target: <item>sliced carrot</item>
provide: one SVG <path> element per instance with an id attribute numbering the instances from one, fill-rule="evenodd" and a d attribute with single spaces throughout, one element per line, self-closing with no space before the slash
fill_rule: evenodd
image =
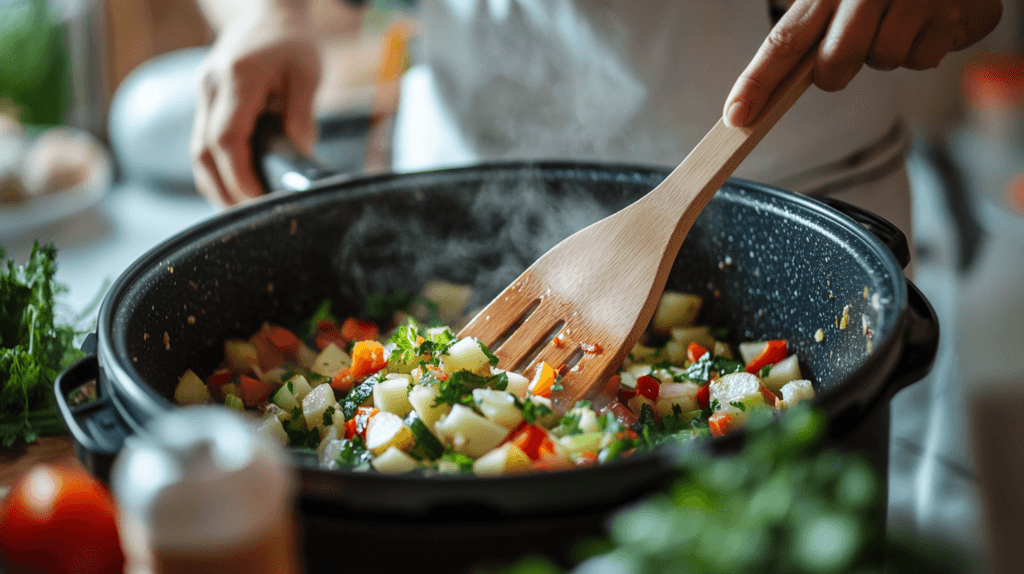
<path id="1" fill-rule="evenodd" d="M 695 363 L 701 359 L 705 354 L 709 353 L 708 349 L 695 342 L 691 342 L 687 348 L 687 360 L 691 363 Z"/>
<path id="2" fill-rule="evenodd" d="M 534 378 L 528 388 L 534 395 L 544 397 L 549 397 L 555 382 L 556 374 L 554 368 L 543 361 L 537 370 Z"/>
<path id="3" fill-rule="evenodd" d="M 358 423 L 354 417 L 353 419 L 346 420 L 344 424 L 345 430 L 345 439 L 351 439 L 357 434 L 358 430 L 357 431 Z"/>
<path id="4" fill-rule="evenodd" d="M 357 319 L 353 317 L 350 317 L 343 322 L 341 329 L 341 336 L 349 341 L 360 341 L 376 339 L 379 335 L 379 329 L 376 324 L 371 321 Z"/>
<path id="5" fill-rule="evenodd" d="M 372 340 L 358 341 L 353 348 L 352 357 L 351 374 L 356 377 L 363 377 L 377 372 L 387 366 L 387 361 L 384 357 L 384 351 L 383 347 L 379 342 Z"/>
<path id="6" fill-rule="evenodd" d="M 715 436 L 723 436 L 731 432 L 734 421 L 734 415 L 722 412 L 716 412 L 710 416 L 708 422 L 711 434 Z"/>
<path id="7" fill-rule="evenodd" d="M 638 395 L 644 396 L 652 401 L 657 401 L 660 391 L 660 381 L 656 378 L 649 375 L 638 377 L 636 390 Z"/>
<path id="8" fill-rule="evenodd" d="M 245 375 L 239 375 L 239 384 L 242 400 L 246 407 L 254 407 L 268 400 L 271 393 L 276 390 L 277 386 Z"/>
<path id="9" fill-rule="evenodd" d="M 766 342 L 765 346 L 746 366 L 745 371 L 752 374 L 758 374 L 763 367 L 767 365 L 772 365 L 786 358 L 788 354 L 787 351 L 787 342 L 784 340 L 772 340 Z"/>

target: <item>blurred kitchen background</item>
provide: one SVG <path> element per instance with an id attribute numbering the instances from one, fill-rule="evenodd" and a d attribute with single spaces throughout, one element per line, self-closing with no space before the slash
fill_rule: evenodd
<path id="1" fill-rule="evenodd" d="M 898 71 L 914 136 L 910 163 L 914 198 L 914 279 L 938 310 L 944 335 L 933 376 L 903 392 L 894 402 L 889 523 L 894 530 L 938 536 L 979 561 L 979 570 L 1022 555 L 1024 508 L 1021 436 L 1024 432 L 1024 269 L 1024 0 L 1004 0 L 1004 16 L 996 31 L 973 49 L 950 56 L 939 69 L 923 73 Z M 26 190 L 0 205 L 0 245 L 23 261 L 34 240 L 55 241 L 61 253 L 59 279 L 71 289 L 65 299 L 70 315 L 84 311 L 130 262 L 167 237 L 213 214 L 215 210 L 196 195 L 170 153 L 141 174 L 120 171 L 118 158 L 134 155 L 161 156 L 161 145 L 179 149 L 188 142 L 156 139 L 151 148 L 118 149 L 116 144 L 136 123 L 150 121 L 145 105 L 162 106 L 166 91 L 193 90 L 195 78 L 186 76 L 147 86 L 151 98 L 118 101 L 119 88 L 140 80 L 140 66 L 160 67 L 200 58 L 214 35 L 193 0 L 0 0 L 0 111 L 24 124 L 3 123 L 0 178 L 6 178 L 13 160 L 53 125 L 71 126 L 66 138 L 80 142 L 77 154 L 56 153 L 57 163 L 81 162 L 83 174 L 64 174 L 79 193 L 50 203 Z M 366 25 L 357 33 L 336 0 L 317 0 L 320 8 L 341 34 L 328 53 L 319 103 L 323 140 L 317 153 L 344 171 L 377 171 L 388 165 L 387 129 L 395 98 L 389 97 L 415 34 L 411 2 L 374 2 Z M 191 109 L 183 109 L 173 122 L 190 122 Z M 1016 485 L 1014 493 L 1000 493 L 998 484 Z M 1000 508 L 1001 515 L 987 514 L 985 508 Z M 1015 408 L 993 410 L 992 403 Z"/>

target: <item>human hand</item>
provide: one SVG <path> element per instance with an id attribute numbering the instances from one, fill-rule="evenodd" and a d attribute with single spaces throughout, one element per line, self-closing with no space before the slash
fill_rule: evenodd
<path id="1" fill-rule="evenodd" d="M 902 67 L 919 70 L 936 67 L 948 53 L 968 47 L 987 35 L 999 21 L 1002 11 L 1001 0 L 796 0 L 773 29 L 734 85 L 725 103 L 723 115 L 728 125 L 743 126 L 758 116 L 770 96 L 785 76 L 816 46 L 813 78 L 816 85 L 826 91 L 842 90 L 865 65 L 878 70 L 890 70 Z"/>
<path id="2" fill-rule="evenodd" d="M 199 191 L 215 204 L 229 206 L 259 195 L 262 191 L 252 163 L 251 139 L 258 116 L 268 108 L 282 115 L 285 135 L 306 153 L 311 153 L 316 140 L 316 129 L 313 112 L 313 99 L 320 77 L 320 55 L 314 27 L 305 9 L 266 6 L 240 17 L 222 31 L 202 65 L 196 115 L 192 133 L 191 150 L 195 181 Z"/>

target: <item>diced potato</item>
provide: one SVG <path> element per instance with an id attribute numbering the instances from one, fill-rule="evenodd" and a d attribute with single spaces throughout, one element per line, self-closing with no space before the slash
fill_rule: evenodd
<path id="1" fill-rule="evenodd" d="M 321 384 L 308 393 L 302 401 L 302 409 L 307 428 L 311 428 L 323 429 L 326 425 L 324 423 L 323 416 L 327 409 L 334 406 L 337 402 L 335 398 L 333 389 L 327 384 Z"/>
<path id="2" fill-rule="evenodd" d="M 651 328 L 654 333 L 667 334 L 675 327 L 688 327 L 693 325 L 702 306 L 703 298 L 697 295 L 670 291 L 664 291 L 651 323 Z"/>
<path id="3" fill-rule="evenodd" d="M 673 375 L 673 372 L 667 369 L 652 369 L 649 375 L 656 378 L 661 384 L 668 383 L 674 383 L 675 379 Z"/>
<path id="4" fill-rule="evenodd" d="M 438 420 L 435 426 L 436 433 L 444 442 L 453 446 L 455 452 L 475 458 L 479 457 L 496 447 L 507 437 L 510 429 L 488 420 L 462 405 L 456 404 L 448 415 Z"/>
<path id="5" fill-rule="evenodd" d="M 782 400 L 780 403 L 780 408 L 788 408 L 802 401 L 814 398 L 814 390 L 810 381 L 806 380 L 795 380 L 787 383 L 781 388 Z"/>
<path id="6" fill-rule="evenodd" d="M 764 385 L 775 394 L 779 394 L 780 389 L 786 384 L 791 381 L 798 380 L 803 378 L 800 370 L 797 355 L 790 355 L 790 356 L 775 364 L 771 368 L 767 376 L 763 378 Z"/>
<path id="7" fill-rule="evenodd" d="M 633 364 L 646 364 L 658 362 L 666 359 L 667 356 L 663 349 L 651 347 L 637 343 L 628 355 L 628 360 Z"/>
<path id="8" fill-rule="evenodd" d="M 211 401 L 211 395 L 205 383 L 191 370 L 187 370 L 179 380 L 174 393 L 174 399 L 177 404 L 182 405 L 200 404 Z"/>
<path id="9" fill-rule="evenodd" d="M 765 401 L 761 391 L 761 380 L 755 375 L 743 372 L 726 375 L 717 380 L 710 383 L 709 388 L 709 400 L 717 400 L 723 409 L 734 402 L 740 402 L 749 407 L 765 407 Z"/>
<path id="10" fill-rule="evenodd" d="M 657 413 L 655 402 L 647 397 L 638 394 L 627 401 L 627 407 L 635 414 L 639 416 L 641 414 L 643 405 L 648 405 L 652 414 Z"/>
<path id="11" fill-rule="evenodd" d="M 472 394 L 473 398 L 479 409 L 487 419 L 511 430 L 523 420 L 522 411 L 515 405 L 515 397 L 506 391 L 490 389 L 473 389 Z"/>
<path id="12" fill-rule="evenodd" d="M 258 373 L 259 381 L 277 386 L 281 386 L 284 382 L 282 377 L 287 371 L 281 367 L 277 367 Z"/>
<path id="13" fill-rule="evenodd" d="M 525 400 L 529 400 L 535 404 L 544 406 L 551 410 L 550 414 L 540 416 L 535 419 L 534 424 L 541 427 L 548 428 L 552 427 L 560 421 L 562 415 L 555 411 L 552 400 L 549 398 L 530 394 Z"/>
<path id="14" fill-rule="evenodd" d="M 259 357 L 257 348 L 252 344 L 243 340 L 225 340 L 224 345 L 225 361 L 228 367 L 232 372 L 245 374 L 249 374 L 253 373 L 252 365 L 259 365 Z"/>
<path id="15" fill-rule="evenodd" d="M 495 367 L 491 367 L 491 374 L 494 375 L 505 372 L 508 380 L 506 391 L 521 399 L 525 398 L 530 381 L 528 378 L 518 373 L 510 371 L 504 371 Z"/>
<path id="16" fill-rule="evenodd" d="M 533 469 L 532 461 L 519 447 L 511 443 L 506 443 L 479 457 L 473 464 L 474 473 L 481 476 L 494 476 L 527 472 Z"/>
<path id="17" fill-rule="evenodd" d="M 418 467 L 418 463 L 410 456 L 395 446 L 390 446 L 382 453 L 374 458 L 371 462 L 372 467 L 379 472 L 386 474 L 400 474 L 413 471 Z"/>
<path id="18" fill-rule="evenodd" d="M 751 341 L 749 342 L 743 342 L 739 343 L 739 351 L 742 359 L 745 364 L 749 364 L 753 359 L 763 351 L 767 344 L 767 341 Z"/>
<path id="19" fill-rule="evenodd" d="M 620 381 L 620 388 L 636 389 L 638 383 L 637 378 L 630 370 L 619 371 Z"/>
<path id="20" fill-rule="evenodd" d="M 663 383 L 659 390 L 659 395 L 655 405 L 655 411 L 661 416 L 671 416 L 676 406 L 684 413 L 698 408 L 695 395 L 698 387 L 695 383 L 687 382 L 682 383 Z"/>
<path id="21" fill-rule="evenodd" d="M 225 397 L 229 396 L 233 396 L 241 400 L 241 391 L 239 385 L 235 383 L 225 383 L 220 387 L 220 391 Z"/>
<path id="22" fill-rule="evenodd" d="M 292 390 L 294 388 L 294 384 L 285 383 L 275 391 L 273 395 L 271 395 L 271 401 L 285 411 L 289 413 L 295 408 L 300 406 L 300 403 Z"/>
<path id="23" fill-rule="evenodd" d="M 409 450 L 415 445 L 415 439 L 411 430 L 403 421 L 401 417 L 392 413 L 382 411 L 370 418 L 366 433 L 366 446 L 376 457 L 393 447 L 403 450 Z"/>
<path id="24" fill-rule="evenodd" d="M 245 405 L 242 399 L 238 396 L 229 394 L 225 396 L 224 404 L 226 407 L 234 409 L 240 411 L 245 411 Z"/>
<path id="25" fill-rule="evenodd" d="M 313 366 L 318 356 L 317 352 L 305 343 L 300 341 L 300 344 L 295 353 L 295 360 L 298 365 L 309 370 Z"/>
<path id="26" fill-rule="evenodd" d="M 632 365 L 627 370 L 632 376 L 634 380 L 646 375 L 650 375 L 652 370 L 651 365 Z M 635 383 L 634 386 L 629 388 L 635 388 Z"/>
<path id="27" fill-rule="evenodd" d="M 411 377 L 406 375 L 390 375 L 378 383 L 373 387 L 373 398 L 374 406 L 382 411 L 387 411 L 403 417 L 414 409 L 409 399 L 410 387 L 412 383 Z"/>
<path id="28" fill-rule="evenodd" d="M 443 370 L 448 373 L 453 373 L 463 369 L 476 373 L 482 368 L 489 365 L 489 358 L 482 348 L 478 339 L 467 337 L 456 342 L 449 348 L 449 352 L 441 357 L 441 365 Z"/>
<path id="29" fill-rule="evenodd" d="M 280 420 L 275 414 L 271 413 L 263 416 L 255 420 L 254 427 L 257 433 L 267 437 L 283 445 L 288 445 L 288 436 Z"/>
<path id="30" fill-rule="evenodd" d="M 695 342 L 706 348 L 712 348 L 714 344 L 714 340 L 709 331 L 708 326 L 695 326 L 691 327 L 679 327 L 671 329 L 671 338 L 684 348 L 688 347 L 690 343 Z"/>
<path id="31" fill-rule="evenodd" d="M 686 347 L 675 340 L 671 339 L 666 342 L 664 349 L 667 360 L 676 364 L 682 364 L 686 359 Z"/>
<path id="32" fill-rule="evenodd" d="M 312 387 L 304 376 L 296 374 L 285 383 L 285 385 L 291 384 L 291 390 L 297 401 L 301 401 L 311 392 Z"/>
<path id="33" fill-rule="evenodd" d="M 435 405 L 435 400 L 438 394 L 438 388 L 433 385 L 416 385 L 409 391 L 408 398 L 412 407 L 417 413 L 426 426 L 432 430 L 440 417 L 448 413 L 451 409 L 451 405 L 443 404 Z"/>
<path id="34" fill-rule="evenodd" d="M 327 452 L 329 446 L 332 442 L 340 440 L 344 438 L 344 425 L 343 424 L 332 424 L 325 428 L 321 435 L 321 441 L 317 448 L 318 459 L 323 461 Z M 339 419 L 336 423 L 342 423 Z M 337 457 L 337 451 L 333 456 Z"/>
<path id="35" fill-rule="evenodd" d="M 733 360 L 733 353 L 731 348 L 729 344 L 724 342 L 715 341 L 713 351 L 713 357 L 719 357 L 719 356 L 728 358 Z"/>
<path id="36" fill-rule="evenodd" d="M 336 345 L 332 343 L 327 345 L 315 359 L 310 369 L 311 371 L 329 379 L 334 377 L 335 374 L 342 369 L 350 367 L 352 363 L 352 359 L 346 352 Z"/>
<path id="37" fill-rule="evenodd" d="M 558 440 L 559 444 L 565 451 L 571 455 L 577 455 L 583 452 L 592 452 L 596 453 L 602 448 L 602 444 L 605 434 L 599 431 L 597 432 L 589 432 L 577 435 L 567 436 L 562 437 Z"/>

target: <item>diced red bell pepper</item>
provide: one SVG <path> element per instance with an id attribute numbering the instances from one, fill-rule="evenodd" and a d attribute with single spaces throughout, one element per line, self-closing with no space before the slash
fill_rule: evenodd
<path id="1" fill-rule="evenodd" d="M 265 326 L 250 338 L 249 342 L 256 347 L 260 368 L 264 372 L 284 365 L 288 359 L 287 354 L 279 349 L 271 340 L 271 335 L 272 329 Z"/>
<path id="2" fill-rule="evenodd" d="M 637 382 L 637 394 L 656 402 L 659 395 L 661 382 L 656 378 L 649 375 L 638 377 Z"/>
<path id="3" fill-rule="evenodd" d="M 715 436 L 722 436 L 731 432 L 734 422 L 734 415 L 722 412 L 716 412 L 710 416 L 708 422 L 711 434 Z"/>
<path id="4" fill-rule="evenodd" d="M 623 387 L 619 392 L 618 398 L 623 404 L 627 404 L 629 401 L 631 399 L 637 395 L 637 389 Z"/>
<path id="5" fill-rule="evenodd" d="M 356 377 L 364 377 L 379 371 L 387 366 L 387 361 L 384 357 L 384 351 L 383 347 L 379 342 L 372 340 L 358 341 L 353 348 L 352 357 L 351 374 Z"/>
<path id="6" fill-rule="evenodd" d="M 767 343 L 760 353 L 751 360 L 746 366 L 745 371 L 752 374 L 758 374 L 763 367 L 767 365 L 773 365 L 787 357 L 787 342 L 784 340 L 773 340 L 765 342 Z"/>
<path id="7" fill-rule="evenodd" d="M 759 390 L 768 405 L 772 407 L 777 407 L 778 398 L 773 392 L 763 385 L 761 385 Z"/>
<path id="8" fill-rule="evenodd" d="M 630 427 L 637 422 L 637 415 L 630 410 L 626 405 L 616 402 L 611 406 L 609 410 L 623 426 Z"/>
<path id="9" fill-rule="evenodd" d="M 695 396 L 696 401 L 699 408 L 703 410 L 709 408 L 710 399 L 710 395 L 709 384 L 705 384 L 697 389 Z"/>
<path id="10" fill-rule="evenodd" d="M 293 333 L 289 330 L 279 326 L 274 326 L 270 328 L 269 338 L 270 342 L 280 351 L 287 355 L 292 355 L 297 352 L 301 344 L 300 339 Z"/>
<path id="11" fill-rule="evenodd" d="M 510 433 L 508 440 L 514 444 L 519 448 L 532 460 L 537 460 L 541 455 L 541 447 L 545 440 L 549 441 L 547 432 L 541 427 L 523 422 Z"/>
<path id="12" fill-rule="evenodd" d="M 271 393 L 277 389 L 277 385 L 273 385 L 251 377 L 239 375 L 239 385 L 242 399 L 245 406 L 252 408 L 268 400 Z"/>
<path id="13" fill-rule="evenodd" d="M 549 397 L 555 382 L 556 376 L 555 369 L 545 362 L 542 362 L 538 368 L 535 376 L 528 388 L 534 395 L 544 397 Z"/>
<path id="14" fill-rule="evenodd" d="M 695 363 L 701 359 L 705 354 L 709 353 L 708 349 L 695 342 L 691 342 L 687 348 L 687 360 L 691 363 Z"/>
<path id="15" fill-rule="evenodd" d="M 363 341 L 376 339 L 379 335 L 379 328 L 374 322 L 370 321 L 357 319 L 353 317 L 349 317 L 343 323 L 341 327 L 341 336 L 348 341 Z"/>
<path id="16" fill-rule="evenodd" d="M 315 342 L 319 350 L 326 348 L 329 344 L 333 344 L 344 350 L 347 346 L 347 342 L 343 337 L 337 324 L 331 320 L 319 320 L 316 325 Z"/>
<path id="17" fill-rule="evenodd" d="M 232 382 L 237 382 L 238 375 L 226 370 L 218 371 L 211 375 L 206 381 L 207 387 L 212 397 L 219 400 L 224 398 L 224 394 L 221 390 L 223 385 Z"/>

